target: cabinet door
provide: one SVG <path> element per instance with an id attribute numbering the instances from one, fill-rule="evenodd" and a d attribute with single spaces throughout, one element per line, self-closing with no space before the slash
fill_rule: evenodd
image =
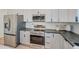
<path id="1" fill-rule="evenodd" d="M 25 42 L 26 44 L 30 44 L 30 31 L 26 31 L 24 35 L 25 35 Z"/>
<path id="2" fill-rule="evenodd" d="M 68 9 L 68 22 L 76 22 L 76 14 L 77 10 L 75 9 Z"/>
<path id="3" fill-rule="evenodd" d="M 51 14 L 52 22 L 58 22 L 58 9 L 53 9 L 52 11 L 51 9 Z"/>
<path id="4" fill-rule="evenodd" d="M 72 47 L 70 43 L 64 40 L 64 49 L 71 49 Z"/>
<path id="5" fill-rule="evenodd" d="M 28 31 L 20 31 L 20 43 L 25 44 L 29 44 L 30 42 L 30 32 Z"/>
<path id="6" fill-rule="evenodd" d="M 75 22 L 76 13 L 76 9 L 60 9 L 59 12 L 59 22 Z"/>
<path id="7" fill-rule="evenodd" d="M 63 37 L 59 34 L 54 34 L 54 41 L 53 42 L 55 50 L 56 49 L 62 49 L 63 47 Z"/>
<path id="8" fill-rule="evenodd" d="M 53 37 L 53 33 L 45 33 L 45 48 L 49 48 L 48 49 L 52 48 L 52 43 Z"/>
<path id="9" fill-rule="evenodd" d="M 76 16 L 79 23 L 79 9 L 76 10 Z"/>
<path id="10" fill-rule="evenodd" d="M 53 38 L 53 33 L 45 33 L 45 41 L 47 42 L 51 42 L 51 41 Z"/>
<path id="11" fill-rule="evenodd" d="M 59 11 L 58 16 L 59 14 L 59 20 L 58 18 L 59 22 L 68 22 L 68 10 L 66 9 L 59 9 L 58 13 Z"/>

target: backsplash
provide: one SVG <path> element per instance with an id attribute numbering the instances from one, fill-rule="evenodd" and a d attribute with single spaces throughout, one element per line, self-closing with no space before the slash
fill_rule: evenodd
<path id="1" fill-rule="evenodd" d="M 62 30 L 66 30 L 70 31 L 71 29 L 70 30 L 70 25 L 65 23 L 66 24 L 62 23 L 46 23 L 46 27 L 47 29 L 51 29 Z"/>
<path id="2" fill-rule="evenodd" d="M 72 32 L 79 34 L 79 24 L 76 24 L 74 25 L 73 26 Z"/>

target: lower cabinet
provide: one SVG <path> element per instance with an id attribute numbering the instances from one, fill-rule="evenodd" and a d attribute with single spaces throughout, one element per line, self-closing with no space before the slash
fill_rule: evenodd
<path id="1" fill-rule="evenodd" d="M 49 49 L 53 47 L 52 45 L 54 44 L 52 44 L 53 38 L 53 33 L 45 33 L 45 48 Z"/>
<path id="2" fill-rule="evenodd" d="M 64 49 L 72 49 L 72 46 L 69 42 L 64 40 Z"/>
<path id="3" fill-rule="evenodd" d="M 45 33 L 45 48 L 48 49 L 68 49 L 72 48 L 72 47 L 69 42 L 68 42 L 63 38 L 64 37 L 60 35 L 62 34 L 52 33 Z"/>
<path id="4" fill-rule="evenodd" d="M 57 49 L 63 49 L 63 37 L 59 34 L 54 34 L 54 38 L 53 42 L 55 46 L 54 48 Z"/>
<path id="5" fill-rule="evenodd" d="M 54 33 L 45 33 L 45 48 L 58 49 L 64 48 L 63 47 L 63 41 L 62 43 L 63 39 L 62 36 L 60 34 Z"/>
<path id="6" fill-rule="evenodd" d="M 20 31 L 20 43 L 23 44 L 30 44 L 30 31 Z"/>

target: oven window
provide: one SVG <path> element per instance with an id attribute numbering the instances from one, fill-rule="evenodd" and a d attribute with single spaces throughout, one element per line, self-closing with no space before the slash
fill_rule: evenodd
<path id="1" fill-rule="evenodd" d="M 44 45 L 45 43 L 45 41 L 44 36 L 43 36 L 31 35 L 30 38 L 30 42 L 36 44 Z"/>

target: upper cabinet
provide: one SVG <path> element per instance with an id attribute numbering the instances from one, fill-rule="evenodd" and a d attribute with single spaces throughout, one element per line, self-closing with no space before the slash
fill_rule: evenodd
<path id="1" fill-rule="evenodd" d="M 58 13 L 59 17 L 59 19 L 58 17 L 59 22 L 76 22 L 76 11 L 77 13 L 76 9 L 59 9 Z"/>
<path id="2" fill-rule="evenodd" d="M 14 9 L 10 10 L 6 10 L 6 13 L 9 14 L 15 14 L 24 15 L 24 20 L 28 22 L 33 22 L 33 17 L 34 15 L 39 17 L 36 17 L 40 19 L 39 16 L 41 15 L 45 16 L 44 17 L 45 22 L 79 22 L 79 10 L 73 9 L 26 9 L 28 10 L 24 9 L 26 10 L 22 9 L 16 10 L 18 9 L 15 10 Z M 41 16 L 41 18 L 42 18 L 42 17 Z M 37 18 L 37 20 L 38 20 L 38 19 Z"/>
<path id="3" fill-rule="evenodd" d="M 76 22 L 77 17 L 76 19 L 77 10 L 75 9 L 52 9 L 47 11 L 50 11 L 46 13 L 45 11 L 44 11 L 46 14 L 46 22 Z"/>
<path id="4" fill-rule="evenodd" d="M 51 12 L 51 21 L 54 22 L 58 22 L 59 21 L 58 18 L 58 9 L 52 9 Z"/>
<path id="5" fill-rule="evenodd" d="M 38 19 L 39 16 L 42 15 L 44 16 L 45 23 L 46 22 L 77 22 L 77 21 L 79 17 L 78 14 L 79 16 L 79 12 L 75 9 L 28 9 L 30 10 L 25 11 L 27 10 L 23 10 L 23 13 L 19 12 L 20 13 L 26 16 L 25 17 L 24 19 L 28 22 L 33 22 L 33 16 L 38 16 L 37 18 L 38 21 L 40 18 Z"/>
<path id="6" fill-rule="evenodd" d="M 76 18 L 76 22 L 79 22 L 79 8 L 77 11 Z"/>
<path id="7" fill-rule="evenodd" d="M 75 9 L 69 9 L 68 12 L 68 21 L 71 22 L 76 22 L 76 18 L 77 10 Z"/>
<path id="8" fill-rule="evenodd" d="M 67 22 L 68 20 L 68 10 L 64 9 L 59 9 L 58 14 L 58 18 L 59 22 Z"/>
<path id="9" fill-rule="evenodd" d="M 58 9 L 49 9 L 51 10 L 47 10 L 45 16 L 46 16 L 46 20 L 45 18 L 46 22 L 58 22 Z"/>

